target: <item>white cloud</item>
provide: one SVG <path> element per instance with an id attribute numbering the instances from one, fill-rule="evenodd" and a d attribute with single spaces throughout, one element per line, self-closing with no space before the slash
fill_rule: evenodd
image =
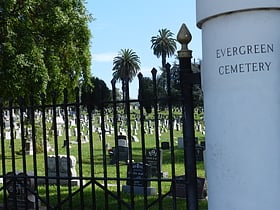
<path id="1" fill-rule="evenodd" d="M 110 52 L 108 53 L 101 53 L 93 54 L 92 59 L 93 57 L 93 61 L 98 62 L 113 62 L 113 58 L 116 57 L 117 54 L 115 53 Z"/>

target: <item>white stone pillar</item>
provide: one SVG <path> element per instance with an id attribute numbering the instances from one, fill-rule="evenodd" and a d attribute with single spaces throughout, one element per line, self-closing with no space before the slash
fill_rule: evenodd
<path id="1" fill-rule="evenodd" d="M 280 0 L 197 0 L 197 22 L 202 31 L 202 85 L 204 93 L 206 131 L 206 166 L 209 190 L 208 194 L 209 204 L 209 210 L 278 210 L 280 206 L 279 198 L 280 176 L 280 27 Z"/>

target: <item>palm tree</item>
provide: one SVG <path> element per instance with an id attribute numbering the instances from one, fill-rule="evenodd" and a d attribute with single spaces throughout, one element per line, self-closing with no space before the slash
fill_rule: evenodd
<path id="1" fill-rule="evenodd" d="M 130 83 L 137 74 L 140 69 L 140 64 L 141 64 L 139 56 L 136 53 L 130 49 L 121 49 L 121 50 L 115 58 L 114 56 L 113 63 L 113 78 L 122 82 L 123 90 L 123 96 L 125 96 L 126 90 L 126 88 L 128 84 L 129 81 Z"/>
<path id="2" fill-rule="evenodd" d="M 151 47 L 153 50 L 154 56 L 155 54 L 158 58 L 161 57 L 162 59 L 162 68 L 163 70 L 166 64 L 166 58 L 172 56 L 175 52 L 177 48 L 176 45 L 176 39 L 172 38 L 174 34 L 169 30 L 165 28 L 158 31 L 159 33 L 160 34 L 156 36 L 152 36 L 151 40 L 152 44 Z"/>
<path id="3" fill-rule="evenodd" d="M 169 30 L 165 28 L 158 31 L 160 33 L 156 36 L 152 36 L 151 40 L 152 44 L 151 47 L 153 50 L 154 56 L 155 54 L 158 58 L 161 57 L 162 59 L 162 66 L 161 68 L 162 72 L 159 77 L 158 79 L 158 83 L 161 88 L 166 91 L 167 85 L 167 80 L 165 68 L 166 62 L 166 58 L 172 56 L 175 52 L 177 48 L 176 45 L 176 39 L 172 38 L 174 34 Z"/>

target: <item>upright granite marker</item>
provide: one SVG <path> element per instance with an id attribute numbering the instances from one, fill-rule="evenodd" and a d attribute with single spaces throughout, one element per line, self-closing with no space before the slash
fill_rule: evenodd
<path id="1" fill-rule="evenodd" d="M 227 1 L 215 0 L 197 0 L 197 24 L 202 30 L 203 55 L 202 64 L 202 84 L 204 95 L 206 133 L 206 170 L 208 182 L 208 188 L 209 210 L 260 210 L 267 209 L 274 210 L 279 209 L 280 163 L 280 128 L 280 96 L 279 92 L 280 76 L 280 32 L 279 28 L 280 18 L 280 0 L 231 0 Z"/>

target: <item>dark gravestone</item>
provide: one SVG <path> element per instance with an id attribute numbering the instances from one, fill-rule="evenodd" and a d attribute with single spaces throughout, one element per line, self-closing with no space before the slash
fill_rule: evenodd
<path id="1" fill-rule="evenodd" d="M 16 206 L 18 210 L 23 209 L 35 209 L 36 207 L 36 202 L 35 195 L 29 192 L 34 190 L 34 181 L 26 175 L 23 173 L 19 173 L 15 174 L 11 172 L 7 174 L 6 186 L 7 192 L 8 190 L 7 203 L 8 209 L 15 209 Z M 40 206 L 40 203 L 38 203 L 38 206 Z"/>
<path id="2" fill-rule="evenodd" d="M 164 150 L 169 150 L 169 142 L 161 142 L 161 149 Z"/>
<path id="3" fill-rule="evenodd" d="M 135 186 L 144 187 L 145 185 L 145 179 L 151 177 L 150 174 L 150 168 L 148 164 L 144 165 L 143 163 L 131 163 L 133 164 L 128 164 L 127 169 L 127 177 L 128 179 L 126 184 Z M 149 188 L 150 184 L 150 181 L 147 181 L 147 185 Z M 144 168 L 145 166 L 146 168 L 146 169 Z"/>
<path id="4" fill-rule="evenodd" d="M 117 160 L 122 161 L 128 162 L 129 158 L 129 154 L 128 147 L 124 147 L 120 146 L 116 148 L 114 146 L 112 149 L 111 162 L 109 163 L 113 164 L 117 163 Z"/>
<path id="5" fill-rule="evenodd" d="M 131 192 L 131 188 L 133 187 L 133 190 L 135 194 L 139 194 L 143 195 L 145 191 L 145 188 L 147 191 L 147 195 L 154 195 L 156 194 L 156 190 L 154 187 L 150 187 L 151 184 L 149 180 L 146 180 L 151 177 L 150 171 L 150 167 L 148 164 L 144 165 L 143 163 L 129 163 L 127 167 L 127 178 L 128 178 L 126 183 L 127 184 L 122 186 L 122 191 L 125 192 Z"/>
<path id="6" fill-rule="evenodd" d="M 182 198 L 186 198 L 187 188 L 186 188 L 187 186 L 185 182 L 185 177 L 183 174 L 182 176 L 178 176 L 175 178 L 176 182 L 176 186 L 175 188 L 173 183 L 171 186 L 170 191 L 170 195 Z M 203 199 L 206 197 L 207 193 L 206 194 L 205 178 L 197 177 L 197 198 L 199 199 Z"/>
<path id="7" fill-rule="evenodd" d="M 146 152 L 146 163 L 150 165 L 151 169 L 151 175 L 152 177 L 157 176 L 160 174 L 161 174 L 162 164 L 162 151 L 159 149 L 147 149 Z"/>
<path id="8" fill-rule="evenodd" d="M 112 149 L 112 153 L 113 153 L 111 157 L 112 157 L 111 162 L 111 164 L 115 164 L 117 161 L 117 158 L 119 158 L 118 160 L 128 162 L 129 158 L 128 142 L 125 135 L 119 135 L 118 138 L 118 147 L 113 147 Z"/>
<path id="9" fill-rule="evenodd" d="M 200 144 L 201 148 L 202 146 L 204 151 L 206 147 L 205 141 L 201 141 Z"/>
<path id="10" fill-rule="evenodd" d="M 195 137 L 195 144 L 198 145 L 198 137 Z"/>
<path id="11" fill-rule="evenodd" d="M 204 151 L 203 147 L 199 146 L 196 146 L 195 149 L 196 161 L 203 161 L 204 160 L 203 153 L 203 149 Z"/>

